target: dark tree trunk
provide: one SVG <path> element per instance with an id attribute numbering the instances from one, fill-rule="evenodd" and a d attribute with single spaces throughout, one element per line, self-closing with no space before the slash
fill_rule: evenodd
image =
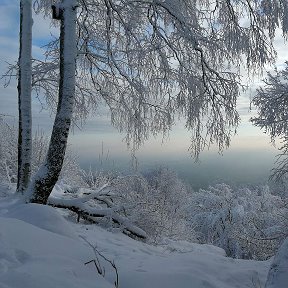
<path id="1" fill-rule="evenodd" d="M 76 56 L 76 0 L 63 0 L 59 7 L 62 11 L 61 15 L 60 46 L 60 72 L 59 95 L 57 111 L 54 123 L 46 160 L 45 162 L 36 175 L 33 182 L 30 187 L 30 201 L 36 203 L 46 204 L 48 198 L 51 193 L 53 188 L 58 180 L 62 167 L 65 155 L 70 127 L 73 113 L 75 86 Z"/>

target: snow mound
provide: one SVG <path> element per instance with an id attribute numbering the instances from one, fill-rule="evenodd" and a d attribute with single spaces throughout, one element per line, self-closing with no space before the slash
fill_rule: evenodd
<path id="1" fill-rule="evenodd" d="M 97 287 L 104 288 L 109 288 L 114 287 L 97 274 L 94 267 L 83 265 L 94 257 L 92 250 L 83 243 L 39 228 L 35 226 L 17 219 L 7 218 L 0 217 L 0 287 L 11 288 L 29 287 L 30 288 L 52 288 L 59 287 L 80 288 L 78 287 L 93 288 Z"/>
<path id="2" fill-rule="evenodd" d="M 224 249 L 212 245 L 204 244 L 198 244 L 180 240 L 176 241 L 169 239 L 164 239 L 163 243 L 162 244 L 165 250 L 172 252 L 184 253 L 193 252 L 201 252 L 206 254 L 208 253 L 215 254 L 221 256 L 226 256 L 226 253 Z"/>
<path id="3" fill-rule="evenodd" d="M 18 205 L 11 209 L 6 213 L 6 217 L 18 219 L 48 231 L 75 239 L 77 236 L 73 230 L 69 222 L 67 222 L 59 212 L 53 208 L 48 206 L 36 204 L 28 203 L 30 204 L 26 204 Z"/>

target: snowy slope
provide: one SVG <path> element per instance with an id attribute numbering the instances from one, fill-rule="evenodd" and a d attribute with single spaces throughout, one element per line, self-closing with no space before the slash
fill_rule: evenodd
<path id="1" fill-rule="evenodd" d="M 11 196 L 0 199 L 0 288 L 8 288 L 28 288 L 94 287 L 101 288 L 114 287 L 115 275 L 114 269 L 93 250 L 93 246 L 104 256 L 115 262 L 119 276 L 119 283 L 121 288 L 157 288 L 161 287 L 170 288 L 237 288 L 260 288 L 259 284 L 263 285 L 269 268 L 270 261 L 262 262 L 232 259 L 225 256 L 223 250 L 214 246 L 194 244 L 182 241 L 175 242 L 167 240 L 167 244 L 160 247 L 156 247 L 133 240 L 118 232 L 109 232 L 96 226 L 71 223 L 64 219 L 58 211 L 50 207 L 45 207 L 31 204 L 27 205 L 19 203 Z M 105 277 L 98 275 L 94 263 L 83 264 L 98 257 L 102 268 L 105 267 Z"/>
<path id="2" fill-rule="evenodd" d="M 267 261 L 263 262 L 232 259 L 224 256 L 224 251 L 220 248 L 208 245 L 202 245 L 190 243 L 184 241 L 178 242 L 171 241 L 162 247 L 153 247 L 130 239 L 120 234 L 112 234 L 97 227 L 90 226 L 85 232 L 79 226 L 77 230 L 82 232 L 88 241 L 96 245 L 101 252 L 114 261 L 119 269 L 120 279 L 120 287 L 131 288 L 160 288 L 158 287 L 173 288 L 177 287 L 186 288 L 215 288 L 250 287 L 256 288 L 259 281 L 264 284 L 270 263 Z"/>

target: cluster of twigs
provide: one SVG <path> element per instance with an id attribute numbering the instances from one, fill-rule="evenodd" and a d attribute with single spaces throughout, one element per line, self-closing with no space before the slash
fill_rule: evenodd
<path id="1" fill-rule="evenodd" d="M 114 286 L 117 288 L 119 287 L 119 275 L 118 270 L 115 264 L 115 262 L 109 259 L 105 256 L 98 250 L 97 250 L 96 246 L 93 246 L 88 240 L 83 237 L 81 237 L 93 250 L 95 257 L 95 258 L 83 264 L 87 265 L 91 263 L 94 263 L 95 266 L 98 274 L 104 277 L 105 277 L 105 269 L 104 265 L 102 265 L 99 258 L 100 258 L 110 265 L 113 269 L 115 272 L 115 277 Z"/>

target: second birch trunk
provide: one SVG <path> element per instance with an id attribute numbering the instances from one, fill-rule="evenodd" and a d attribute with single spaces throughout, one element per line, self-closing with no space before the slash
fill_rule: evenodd
<path id="1" fill-rule="evenodd" d="M 59 6 L 61 10 L 60 51 L 60 72 L 59 95 L 57 111 L 54 123 L 51 137 L 47 155 L 45 162 L 39 170 L 30 186 L 30 201 L 36 203 L 46 204 L 48 198 L 51 193 L 53 188 L 58 180 L 62 167 L 65 155 L 68 139 L 69 132 L 73 114 L 73 110 L 75 98 L 75 82 L 76 60 L 76 0 L 63 0 Z"/>

